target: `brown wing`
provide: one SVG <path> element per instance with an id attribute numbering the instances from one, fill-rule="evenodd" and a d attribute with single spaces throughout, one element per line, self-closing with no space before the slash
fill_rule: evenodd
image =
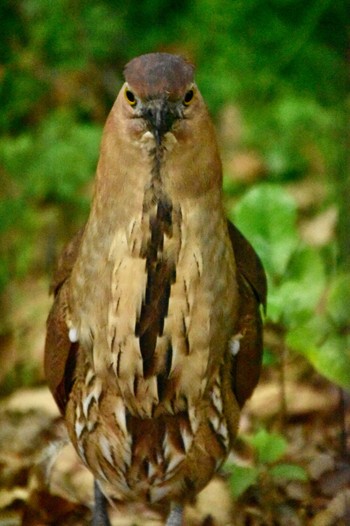
<path id="1" fill-rule="evenodd" d="M 78 343 L 71 343 L 68 337 L 68 332 L 65 320 L 65 313 L 67 306 L 69 278 L 77 256 L 83 232 L 82 228 L 69 243 L 63 251 L 59 259 L 50 289 L 55 295 L 54 302 L 48 317 L 45 347 L 44 366 L 46 378 L 50 389 L 61 412 L 64 413 L 65 408 L 73 381 L 76 357 L 78 349 Z"/>
<path id="2" fill-rule="evenodd" d="M 265 271 L 259 258 L 251 245 L 234 225 L 228 221 L 228 228 L 237 266 L 237 279 L 240 296 L 240 304 L 238 321 L 235 330 L 236 334 L 241 335 L 240 344 L 240 350 L 233 361 L 232 370 L 232 382 L 234 393 L 241 408 L 246 401 L 250 397 L 258 381 L 261 368 L 263 345 L 263 335 L 260 305 L 266 308 L 267 285 Z"/>
<path id="3" fill-rule="evenodd" d="M 50 293 L 57 294 L 60 288 L 70 275 L 73 267 L 76 260 L 81 241 L 84 231 L 85 226 L 79 230 L 71 240 L 65 247 L 62 252 L 58 260 L 57 266 L 55 270 L 50 288 Z"/>

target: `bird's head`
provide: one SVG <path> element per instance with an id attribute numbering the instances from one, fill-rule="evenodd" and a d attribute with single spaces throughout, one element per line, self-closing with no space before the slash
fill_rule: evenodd
<path id="1" fill-rule="evenodd" d="M 145 134 L 152 135 L 157 146 L 160 146 L 166 133 L 180 131 L 185 120 L 193 118 L 200 106 L 204 104 L 194 80 L 194 66 L 179 56 L 165 53 L 150 53 L 133 59 L 126 66 L 124 72 L 126 81 L 123 86 L 119 95 L 125 118 L 130 119 L 130 125 L 134 127 L 135 132 L 141 132 L 141 136 Z"/>
<path id="2" fill-rule="evenodd" d="M 194 80 L 194 66 L 179 56 L 165 53 L 150 53 L 133 59 L 125 67 L 125 80 L 107 120 L 102 141 L 98 173 L 98 177 L 101 182 L 101 192 L 109 184 L 122 189 L 140 187 L 141 192 L 156 172 L 172 198 L 180 200 L 185 195 L 199 195 L 214 186 L 221 191 L 222 177 L 221 165 L 214 128 L 205 103 Z"/>

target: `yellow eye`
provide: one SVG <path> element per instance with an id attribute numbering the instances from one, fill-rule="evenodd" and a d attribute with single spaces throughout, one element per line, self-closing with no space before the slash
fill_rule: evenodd
<path id="1" fill-rule="evenodd" d="M 195 90 L 191 89 L 185 94 L 183 101 L 184 105 L 188 106 L 189 105 L 190 105 L 193 100 L 194 96 L 194 91 Z"/>
<path id="2" fill-rule="evenodd" d="M 136 105 L 137 100 L 133 92 L 127 88 L 126 88 L 124 93 L 125 95 L 125 97 L 128 103 L 132 106 Z"/>

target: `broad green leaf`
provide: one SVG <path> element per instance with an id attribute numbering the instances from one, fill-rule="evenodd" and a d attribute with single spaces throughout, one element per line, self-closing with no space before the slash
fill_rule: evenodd
<path id="1" fill-rule="evenodd" d="M 253 447 L 256 451 L 258 461 L 263 464 L 268 463 L 273 463 L 278 461 L 282 458 L 286 451 L 287 447 L 287 443 L 284 437 L 278 434 L 274 433 L 268 433 L 265 429 L 261 429 L 253 436 L 246 439 Z"/>
<path id="2" fill-rule="evenodd" d="M 284 463 L 280 463 L 270 468 L 269 472 L 272 477 L 278 479 L 294 480 L 303 481 L 307 481 L 308 477 L 305 469 L 297 465 L 293 464 Z"/>
<path id="3" fill-rule="evenodd" d="M 328 295 L 327 306 L 327 311 L 338 328 L 343 328 L 350 327 L 350 277 L 348 274 L 344 274 L 336 277 L 336 278 L 332 284 Z"/>
<path id="4" fill-rule="evenodd" d="M 261 258 L 268 273 L 275 279 L 281 278 L 285 272 L 292 255 L 298 244 L 298 238 L 296 226 L 296 206 L 294 200 L 286 191 L 279 187 L 271 184 L 262 184 L 247 192 L 237 205 L 231 216 L 237 226 L 251 242 Z"/>
<path id="5" fill-rule="evenodd" d="M 346 389 L 350 390 L 350 335 L 331 335 L 319 348 L 317 353 L 315 353 L 309 358 L 311 362 L 318 371 L 333 382 Z"/>
<path id="6" fill-rule="evenodd" d="M 306 323 L 314 312 L 318 300 L 322 291 L 312 286 L 309 288 L 301 282 L 288 281 L 279 287 L 275 287 L 271 286 L 269 291 L 268 306 L 268 318 L 275 323 L 282 322 L 287 328 L 291 328 L 302 323 Z"/>
<path id="7" fill-rule="evenodd" d="M 278 285 L 271 283 L 269 287 L 268 310 L 268 316 L 271 321 L 276 323 L 281 322 L 287 327 L 292 327 L 306 322 L 314 312 L 325 286 L 325 273 L 323 261 L 319 253 L 314 249 L 310 247 L 302 247 L 295 252 L 292 257 L 285 276 Z"/>
<path id="8" fill-rule="evenodd" d="M 295 281 L 304 283 L 307 287 L 311 289 L 318 298 L 320 291 L 325 287 L 325 272 L 323 260 L 319 252 L 315 248 L 307 246 L 302 246 L 294 253 L 287 270 L 285 278 L 287 280 Z"/>
<path id="9" fill-rule="evenodd" d="M 309 353 L 309 349 L 314 347 L 317 349 L 321 342 L 325 340 L 331 328 L 329 321 L 324 316 L 316 315 L 309 320 L 309 321 L 294 328 L 287 333 L 286 342 L 290 347 L 299 352 L 305 354 Z"/>
<path id="10" fill-rule="evenodd" d="M 304 355 L 319 373 L 338 385 L 346 389 L 350 389 L 350 334 L 334 334 L 331 330 L 332 328 L 326 318 L 316 317 L 305 325 L 296 328 L 292 330 L 287 334 L 286 341 L 287 345 Z"/>
<path id="11" fill-rule="evenodd" d="M 237 498 L 243 494 L 249 487 L 257 483 L 259 475 L 258 469 L 253 467 L 245 467 L 234 465 L 233 464 L 229 481 L 231 491 L 234 497 Z"/>
<path id="12" fill-rule="evenodd" d="M 84 185 L 91 180 L 95 172 L 98 156 L 98 151 L 101 134 L 101 128 L 94 124 L 83 124 L 78 121 L 72 112 L 60 110 L 53 113 L 43 120 L 33 135 L 30 142 L 23 140 L 17 142 L 17 149 L 12 152 L 7 148 L 5 152 L 8 165 L 19 185 L 23 186 L 26 198 L 32 200 L 46 200 L 64 202 L 73 202 L 81 199 L 81 190 Z M 23 169 L 18 171 L 16 161 L 16 150 L 21 158 L 21 164 L 25 166 L 26 177 L 23 179 Z M 0 145 L 0 159 L 1 157 L 1 143 Z"/>

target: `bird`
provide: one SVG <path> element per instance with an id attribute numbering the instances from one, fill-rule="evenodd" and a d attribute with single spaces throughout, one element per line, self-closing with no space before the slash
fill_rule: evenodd
<path id="1" fill-rule="evenodd" d="M 263 265 L 250 243 L 226 217 L 222 189 L 222 167 L 214 125 L 194 77 L 194 66 L 181 56 L 167 53 L 150 53 L 133 58 L 124 68 L 125 79 L 108 117 L 103 131 L 90 214 L 85 225 L 68 244 L 59 258 L 51 286 L 54 299 L 47 321 L 44 364 L 47 383 L 64 418 L 70 439 L 82 461 L 94 475 L 95 501 L 92 520 L 94 526 L 109 526 L 108 506 L 122 502 L 143 503 L 163 512 L 167 526 L 180 526 L 184 520 L 184 507 L 205 487 L 227 458 L 237 434 L 240 410 L 255 388 L 260 374 L 263 343 L 263 310 L 266 305 L 267 284 Z"/>

